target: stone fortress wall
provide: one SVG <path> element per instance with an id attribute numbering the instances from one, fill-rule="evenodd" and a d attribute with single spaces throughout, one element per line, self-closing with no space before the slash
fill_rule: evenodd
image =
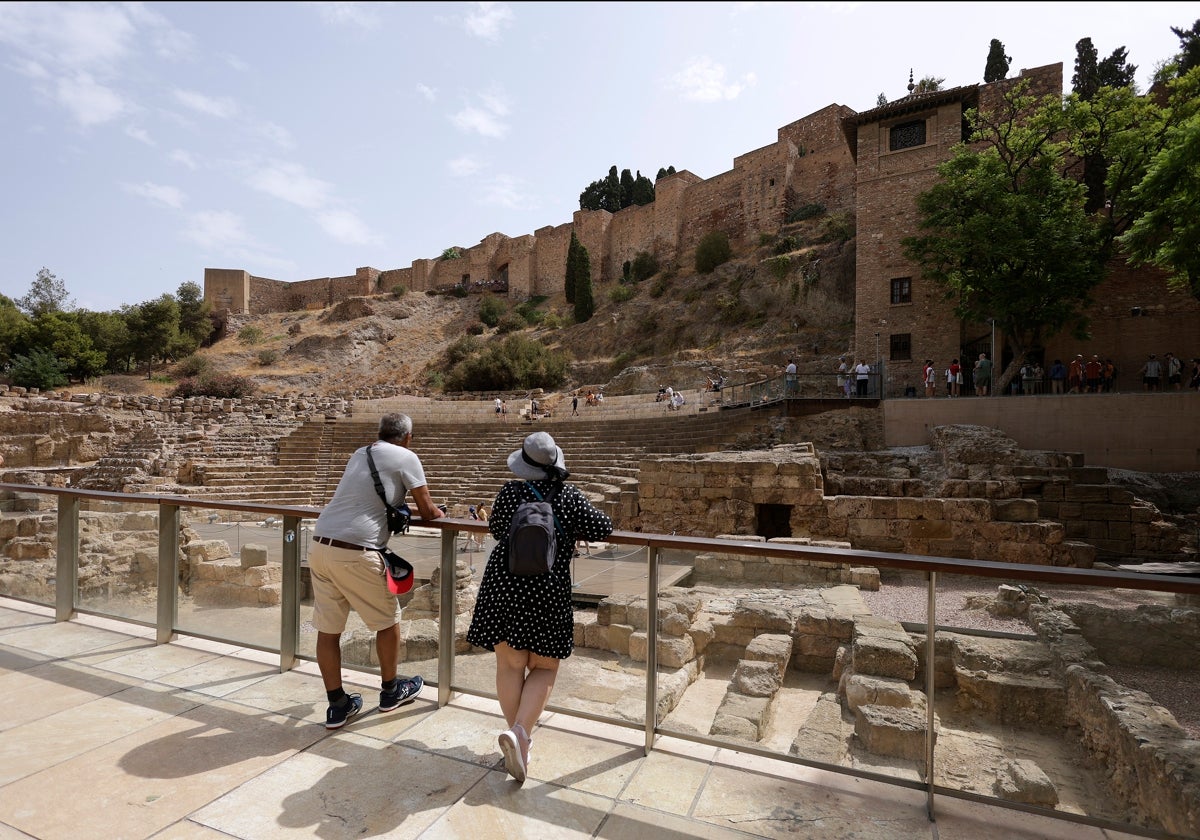
<path id="1" fill-rule="evenodd" d="M 256 314 L 326 307 L 352 296 L 386 293 L 399 285 L 411 291 L 427 291 L 467 283 L 505 281 L 510 295 L 520 299 L 560 290 L 572 230 L 590 253 L 594 284 L 620 278 L 623 263 L 643 251 L 654 254 L 661 262 L 676 263 L 709 231 L 722 230 L 735 242 L 750 243 L 760 232 L 779 230 L 786 214 L 789 190 L 799 204 L 822 203 L 831 211 L 851 211 L 854 203 L 854 163 L 840 123 L 855 112 L 843 106 L 833 105 L 778 130 L 775 143 L 737 157 L 731 170 L 706 180 L 685 170 L 657 181 L 655 202 L 642 206 L 631 206 L 614 214 L 607 211 L 577 211 L 569 223 L 541 228 L 532 234 L 513 237 L 493 232 L 471 248 L 459 247 L 459 259 L 418 259 L 407 268 L 383 270 L 360 266 L 352 276 L 316 278 L 290 282 L 255 276 L 242 269 L 205 268 L 205 298 L 220 312 Z"/>
<path id="2" fill-rule="evenodd" d="M 413 291 L 444 289 L 460 284 L 499 283 L 516 300 L 560 290 L 572 231 L 590 253 L 593 284 L 613 282 L 621 275 L 623 263 L 643 251 L 653 254 L 664 267 L 684 265 L 702 236 L 719 229 L 738 247 L 756 245 L 760 234 L 778 232 L 791 207 L 822 203 L 829 213 L 845 213 L 854 219 L 856 251 L 855 336 L 851 353 L 883 369 L 885 395 L 902 396 L 910 386 L 920 391 L 920 370 L 927 357 L 942 371 L 955 356 L 968 363 L 991 346 L 990 325 L 960 323 L 938 286 L 924 281 L 903 255 L 901 240 L 916 231 L 916 197 L 935 182 L 937 167 L 963 138 L 965 110 L 995 104 L 1003 91 L 1022 80 L 1038 95 L 1061 92 L 1064 66 L 1059 63 L 1023 70 L 1012 79 L 907 96 L 863 113 L 835 103 L 778 129 L 775 142 L 736 157 L 730 170 L 704 180 L 686 169 L 657 181 L 655 202 L 618 211 L 576 211 L 571 221 L 513 237 L 493 232 L 471 247 L 460 247 L 458 259 L 418 259 L 404 269 L 357 268 L 353 275 L 287 282 L 253 275 L 243 269 L 205 269 L 205 298 L 219 311 L 250 314 L 323 308 L 349 297 L 391 292 L 397 286 Z M 1119 390 L 1138 390 L 1141 367 L 1149 353 L 1171 352 L 1186 359 L 1196 354 L 1195 336 L 1200 334 L 1200 302 L 1183 292 L 1168 290 L 1164 273 L 1115 261 L 1093 296 L 1090 339 L 1082 341 L 1065 334 L 1051 338 L 1038 353 L 1047 369 L 1052 360 L 1096 353 L 1117 363 Z M 910 130 L 917 125 L 925 135 L 917 145 L 892 144 L 892 129 Z M 891 280 L 909 278 L 912 290 L 908 300 L 892 301 Z M 995 352 L 1005 364 L 1002 335 L 996 337 Z"/>

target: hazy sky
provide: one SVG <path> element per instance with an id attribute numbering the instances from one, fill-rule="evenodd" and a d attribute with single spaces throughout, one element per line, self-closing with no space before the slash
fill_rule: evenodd
<path id="1" fill-rule="evenodd" d="M 991 38 L 1004 43 L 1012 70 L 1062 62 L 1069 88 L 1077 40 L 1090 36 L 1102 59 L 1123 45 L 1144 91 L 1155 66 L 1180 50 L 1171 26 L 1187 30 L 1200 15 L 1197 3 L 129 3 L 36 3 L 0 3 L 0 159 L 4 168 L 0 294 L 23 297 L 43 266 L 63 280 L 76 306 L 106 311 L 176 292 L 182 282 L 202 284 L 205 267 L 238 268 L 284 281 L 346 275 L 361 266 L 400 269 L 452 246 L 469 247 L 495 231 L 515 237 L 571 221 L 581 190 L 615 166 L 651 177 L 669 165 L 707 179 L 731 169 L 734 156 L 774 143 L 778 128 L 834 103 L 868 111 L 882 92 L 889 100 L 904 96 L 909 74 L 945 78 L 945 88 L 981 82 Z"/>

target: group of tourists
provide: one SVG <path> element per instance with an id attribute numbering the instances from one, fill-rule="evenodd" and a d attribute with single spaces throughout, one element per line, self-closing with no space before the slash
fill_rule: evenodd
<path id="1" fill-rule="evenodd" d="M 1047 370 L 1037 358 L 1030 357 L 1023 361 L 1009 385 L 1009 392 L 1014 395 L 1094 393 L 1110 393 L 1116 390 L 1117 368 L 1112 358 L 1093 354 L 1089 358 L 1077 353 L 1067 364 L 1056 357 Z M 1139 371 L 1144 391 L 1161 391 L 1190 389 L 1200 391 L 1200 358 L 1194 358 L 1187 363 L 1169 351 L 1161 359 L 1152 352 Z M 931 359 L 926 359 L 922 369 L 922 379 L 926 397 L 937 396 L 939 382 L 945 381 L 946 397 L 960 397 L 967 373 L 957 357 L 945 368 L 939 373 Z M 976 396 L 988 396 L 993 390 L 996 371 L 988 353 L 983 352 L 972 365 L 971 380 Z"/>

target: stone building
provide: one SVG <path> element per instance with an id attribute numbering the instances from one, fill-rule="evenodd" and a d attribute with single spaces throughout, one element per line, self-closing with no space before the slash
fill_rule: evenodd
<path id="1" fill-rule="evenodd" d="M 965 111 L 994 103 L 1009 86 L 1027 80 L 1035 94 L 1061 93 L 1064 67 L 1060 63 L 1024 70 L 1014 79 L 910 95 L 861 114 L 841 105 L 832 105 L 778 129 L 776 142 L 736 157 L 730 170 L 705 180 L 685 170 L 656 181 L 654 202 L 617 211 L 576 211 L 570 222 L 514 237 L 492 232 L 473 247 L 457 248 L 457 258 L 418 259 L 404 269 L 357 268 L 353 275 L 288 282 L 254 276 L 242 269 L 205 269 L 205 298 L 218 311 L 253 314 L 327 307 L 347 297 L 388 292 L 397 287 L 418 291 L 462 287 L 503 290 L 516 300 L 561 291 L 572 231 L 589 251 L 593 283 L 597 286 L 620 278 L 623 264 L 642 252 L 652 253 L 663 267 L 685 265 L 703 235 L 719 229 L 739 248 L 757 246 L 761 235 L 778 233 L 790 210 L 812 204 L 853 217 L 856 231 L 855 355 L 883 369 L 885 396 L 901 396 L 911 387 L 919 394 L 920 368 L 927 357 L 942 371 L 955 356 L 966 363 L 992 350 L 1006 364 L 1002 336 L 993 336 L 990 325 L 961 323 L 941 291 L 902 256 L 901 240 L 916 231 L 916 197 L 935 183 L 937 167 L 965 137 Z M 1200 352 L 1200 303 L 1185 293 L 1168 291 L 1163 273 L 1153 269 L 1134 269 L 1118 261 L 1094 295 L 1091 339 L 1079 342 L 1064 334 L 1050 339 L 1039 353 L 1046 368 L 1053 359 L 1095 354 L 1115 360 L 1121 390 L 1140 388 L 1140 368 L 1150 352 L 1188 357 Z"/>

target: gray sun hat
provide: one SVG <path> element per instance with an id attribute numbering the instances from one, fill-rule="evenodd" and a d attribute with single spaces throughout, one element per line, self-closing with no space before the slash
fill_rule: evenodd
<path id="1" fill-rule="evenodd" d="M 522 447 L 510 454 L 507 460 L 508 467 L 518 477 L 529 480 L 544 479 L 548 476 L 545 468 L 555 466 L 566 472 L 566 467 L 562 451 L 547 432 L 535 432 L 526 437 Z"/>

